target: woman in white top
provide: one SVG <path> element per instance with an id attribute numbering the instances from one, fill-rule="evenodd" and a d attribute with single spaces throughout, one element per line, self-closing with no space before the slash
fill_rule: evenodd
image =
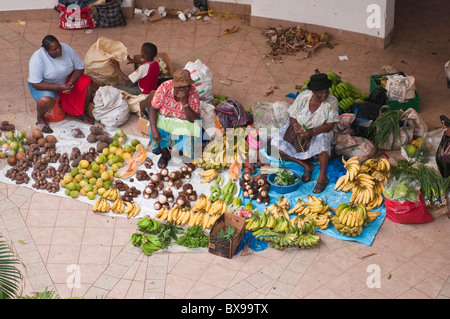
<path id="1" fill-rule="evenodd" d="M 44 133 L 49 133 L 53 132 L 46 121 L 45 114 L 53 108 L 56 102 L 58 95 L 61 99 L 61 107 L 63 111 L 79 118 L 89 124 L 93 124 L 95 120 L 88 116 L 86 111 L 89 104 L 93 99 L 95 92 L 95 85 L 92 79 L 84 74 L 84 63 L 73 49 L 67 44 L 61 44 L 53 35 L 46 35 L 42 41 L 42 47 L 33 53 L 29 61 L 29 70 L 28 85 L 32 96 L 37 103 L 37 125 L 40 125 Z"/>
<path id="2" fill-rule="evenodd" d="M 306 90 L 300 93 L 288 110 L 290 116 L 289 120 L 284 126 L 280 128 L 279 134 L 272 139 L 271 145 L 278 148 L 280 156 L 286 160 L 295 162 L 303 166 L 304 170 L 302 180 L 305 184 L 310 181 L 314 165 L 308 161 L 317 156 L 319 163 L 320 171 L 316 185 L 313 191 L 315 193 L 321 193 L 326 187 L 328 183 L 328 178 L 326 172 L 328 161 L 332 151 L 334 138 L 333 130 L 335 123 L 339 121 L 339 111 L 337 98 L 329 94 L 329 88 L 332 84 L 326 74 L 314 74 L 311 77 Z"/>

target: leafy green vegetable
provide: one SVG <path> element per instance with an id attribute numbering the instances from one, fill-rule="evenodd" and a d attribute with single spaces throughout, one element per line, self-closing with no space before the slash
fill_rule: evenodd
<path id="1" fill-rule="evenodd" d="M 371 137 L 371 139 L 377 147 L 381 148 L 388 140 L 392 132 L 394 134 L 394 138 L 400 137 L 400 112 L 397 110 L 387 110 L 377 117 L 370 125 L 368 129 L 368 133 Z"/>
<path id="2" fill-rule="evenodd" d="M 223 228 L 218 231 L 216 235 L 218 238 L 222 238 L 231 241 L 235 232 L 236 228 L 236 227 L 230 225 L 224 230 Z"/>
<path id="3" fill-rule="evenodd" d="M 290 185 L 296 183 L 299 179 L 300 177 L 295 178 L 295 176 L 293 172 L 289 170 L 285 169 L 279 169 L 274 179 L 274 183 L 277 185 L 281 186 L 285 186 Z"/>
<path id="4" fill-rule="evenodd" d="M 159 231 L 157 235 L 162 245 L 162 249 L 167 248 L 170 244 L 172 240 L 172 239 L 176 241 L 177 239 L 177 235 L 183 233 L 184 229 L 171 222 L 166 222 L 161 224 Z"/>
<path id="5" fill-rule="evenodd" d="M 176 240 L 176 243 L 180 245 L 184 246 L 188 248 L 207 247 L 209 243 L 209 239 L 207 235 L 205 235 L 202 225 L 195 225 L 197 226 L 190 227 L 187 229 L 185 233 Z"/>

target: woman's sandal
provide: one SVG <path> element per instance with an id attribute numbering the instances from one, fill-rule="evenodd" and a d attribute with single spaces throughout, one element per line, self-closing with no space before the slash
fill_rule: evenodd
<path id="1" fill-rule="evenodd" d="M 50 127 L 48 124 L 49 123 L 38 123 L 37 121 L 36 125 L 40 128 L 43 133 L 49 134 L 54 132 Z"/>
<path id="2" fill-rule="evenodd" d="M 166 168 L 170 159 L 170 157 L 164 156 L 162 155 L 159 159 L 157 164 L 160 169 Z"/>
<path id="3" fill-rule="evenodd" d="M 317 182 L 313 190 L 313 193 L 317 193 L 316 194 L 320 193 L 324 191 L 328 184 L 328 182 L 324 183 Z"/>
<path id="4" fill-rule="evenodd" d="M 86 115 L 80 115 L 76 117 L 81 120 L 86 124 L 93 125 L 95 124 L 95 120 L 92 118 Z"/>
<path id="5" fill-rule="evenodd" d="M 305 170 L 304 174 L 302 176 L 302 181 L 303 183 L 307 183 L 307 182 L 311 181 L 312 171 L 309 171 Z"/>

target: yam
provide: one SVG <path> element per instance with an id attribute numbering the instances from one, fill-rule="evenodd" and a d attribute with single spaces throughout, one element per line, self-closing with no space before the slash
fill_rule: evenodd
<path id="1" fill-rule="evenodd" d="M 106 133 L 101 127 L 95 126 L 91 126 L 90 128 L 90 132 L 95 135 L 106 135 Z"/>
<path id="2" fill-rule="evenodd" d="M 87 140 L 89 143 L 93 143 L 97 142 L 97 136 L 94 134 L 92 133 L 88 135 Z"/>
<path id="3" fill-rule="evenodd" d="M 114 140 L 112 138 L 105 134 L 101 134 L 103 135 L 96 135 L 97 140 L 100 141 L 108 143 L 108 145 L 112 143 Z"/>
<path id="4" fill-rule="evenodd" d="M 97 148 L 97 152 L 100 153 L 102 152 L 104 148 L 108 148 L 109 144 L 105 142 L 101 141 L 99 143 L 98 141 Z"/>
<path id="5" fill-rule="evenodd" d="M 72 162 L 72 167 L 77 167 L 79 165 L 80 161 L 84 159 L 86 154 L 87 153 L 84 153 L 75 158 Z"/>

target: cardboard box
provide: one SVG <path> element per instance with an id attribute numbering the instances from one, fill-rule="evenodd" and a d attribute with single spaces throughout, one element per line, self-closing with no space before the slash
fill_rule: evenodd
<path id="1" fill-rule="evenodd" d="M 155 92 L 156 91 L 152 91 L 144 100 L 140 102 L 140 113 L 141 115 L 138 120 L 138 130 L 142 133 L 148 136 L 149 134 L 147 124 L 148 120 L 142 117 L 142 115 L 148 105 L 149 106 L 151 103 L 151 101 Z"/>
<path id="2" fill-rule="evenodd" d="M 210 253 L 221 256 L 226 257 L 231 259 L 234 255 L 246 231 L 245 226 L 245 218 L 235 215 L 231 213 L 223 213 L 215 223 L 211 229 L 209 239 L 209 243 L 208 248 Z M 231 241 L 226 239 L 216 237 L 217 233 L 220 229 L 224 229 L 229 226 L 233 226 L 236 227 L 233 237 Z"/>
<path id="3" fill-rule="evenodd" d="M 148 120 L 143 118 L 144 117 L 139 117 L 137 125 L 137 127 L 139 131 L 140 132 L 148 136 L 149 136 L 148 128 L 147 126 Z"/>

